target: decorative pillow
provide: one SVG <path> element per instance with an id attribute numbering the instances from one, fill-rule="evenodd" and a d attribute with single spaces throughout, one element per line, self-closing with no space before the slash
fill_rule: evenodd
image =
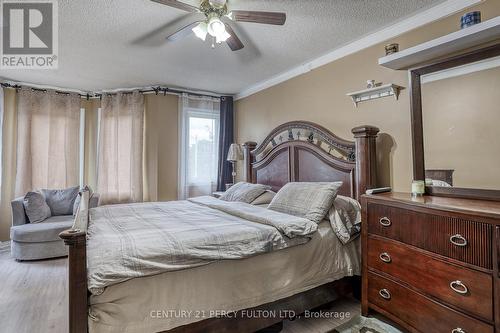
<path id="1" fill-rule="evenodd" d="M 80 188 L 76 186 L 65 189 L 43 189 L 42 192 L 48 205 L 50 208 L 52 216 L 65 215 L 71 215 L 73 212 L 73 207 Z"/>
<path id="2" fill-rule="evenodd" d="M 25 211 L 30 223 L 39 223 L 50 217 L 51 217 L 51 210 L 46 201 L 44 195 L 40 192 L 28 192 L 25 196 L 23 202 L 24 207 Z"/>
<path id="3" fill-rule="evenodd" d="M 346 244 L 357 237 L 361 229 L 361 206 L 359 202 L 352 198 L 338 195 L 334 201 L 328 215 L 332 229 L 343 244 Z"/>
<path id="4" fill-rule="evenodd" d="M 250 203 L 265 192 L 265 191 L 270 189 L 271 187 L 266 185 L 258 184 L 254 184 L 243 182 L 238 182 L 229 188 L 219 199 L 227 201 L 237 201 L 241 202 Z"/>
<path id="5" fill-rule="evenodd" d="M 82 192 L 87 191 L 89 192 L 89 199 L 93 196 L 93 192 L 89 185 L 87 185 L 83 187 L 78 193 L 73 206 L 73 216 L 76 216 L 76 214 L 80 205 Z"/>
<path id="6" fill-rule="evenodd" d="M 276 193 L 270 190 L 267 190 L 250 203 L 253 205 L 268 205 L 272 200 L 276 194 Z"/>
<path id="7" fill-rule="evenodd" d="M 306 218 L 314 222 L 319 223 L 322 221 L 333 203 L 337 194 L 338 189 L 342 186 L 342 182 L 291 182 L 282 187 L 277 193 L 267 208 L 273 210 L 292 215 Z"/>

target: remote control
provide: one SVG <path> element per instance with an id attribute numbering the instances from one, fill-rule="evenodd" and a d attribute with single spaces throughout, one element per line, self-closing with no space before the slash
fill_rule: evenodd
<path id="1" fill-rule="evenodd" d="M 390 192 L 392 190 L 391 187 L 383 187 L 381 188 L 377 188 L 366 190 L 366 194 L 375 194 L 379 193 Z"/>

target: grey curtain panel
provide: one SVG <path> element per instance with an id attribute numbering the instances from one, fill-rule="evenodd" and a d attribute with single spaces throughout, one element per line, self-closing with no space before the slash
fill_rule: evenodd
<path id="1" fill-rule="evenodd" d="M 220 123 L 219 146 L 219 159 L 218 168 L 217 191 L 225 191 L 225 184 L 232 182 L 231 171 L 231 163 L 226 160 L 229 147 L 234 141 L 234 120 L 233 101 L 233 97 L 229 96 L 222 96 L 220 104 Z"/>

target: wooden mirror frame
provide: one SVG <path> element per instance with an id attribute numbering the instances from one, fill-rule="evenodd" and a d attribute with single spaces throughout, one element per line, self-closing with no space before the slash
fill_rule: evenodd
<path id="1" fill-rule="evenodd" d="M 413 170 L 414 180 L 425 180 L 424 140 L 422 106 L 421 80 L 420 76 L 464 65 L 493 57 L 500 56 L 500 43 L 496 43 L 495 45 L 489 46 L 460 55 L 447 58 L 425 66 L 409 70 L 410 82 L 410 98 L 411 118 L 412 140 Z M 426 186 L 426 193 L 430 195 L 478 199 L 500 201 L 500 190 L 478 189 L 470 188 Z M 478 164 L 478 170 L 480 173 L 480 168 Z"/>

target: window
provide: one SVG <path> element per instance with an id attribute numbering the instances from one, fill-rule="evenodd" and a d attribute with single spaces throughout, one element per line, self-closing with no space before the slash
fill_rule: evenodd
<path id="1" fill-rule="evenodd" d="M 207 195 L 216 190 L 217 181 L 218 159 L 219 130 L 220 118 L 220 105 L 218 100 L 195 98 L 184 96 L 181 99 L 180 118 L 180 135 L 179 194 L 179 199 L 203 195 Z"/>

